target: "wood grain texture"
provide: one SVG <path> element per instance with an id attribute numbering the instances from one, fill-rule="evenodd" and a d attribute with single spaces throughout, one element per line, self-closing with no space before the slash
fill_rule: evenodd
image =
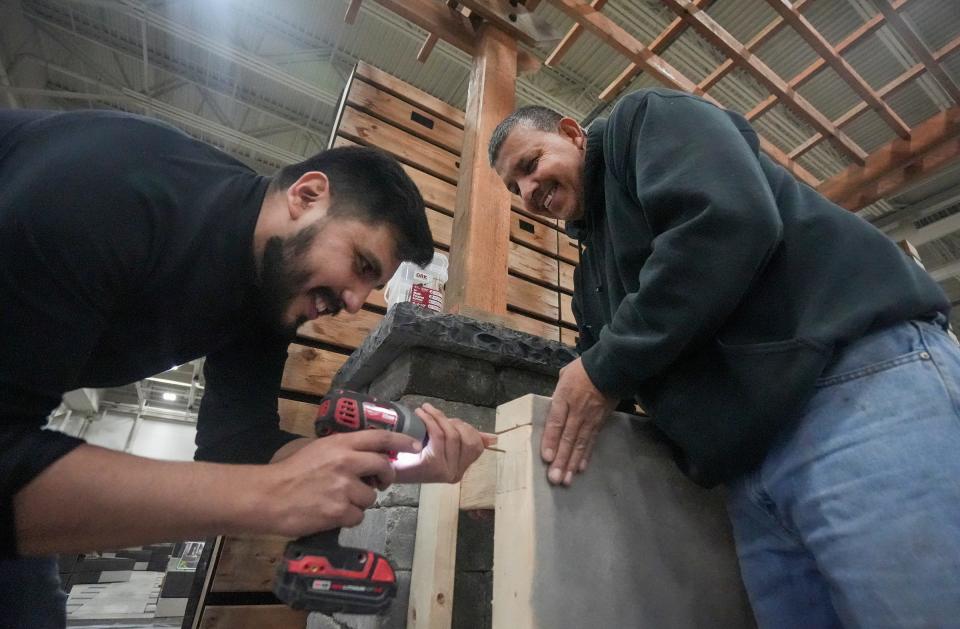
<path id="1" fill-rule="evenodd" d="M 548 289 L 517 277 L 507 276 L 507 300 L 509 305 L 519 310 L 540 316 L 551 321 L 557 321 L 559 314 L 559 293 L 554 290 Z"/>
<path id="2" fill-rule="evenodd" d="M 481 455 L 466 471 L 461 482 L 459 505 L 461 510 L 484 509 L 493 509 L 496 490 L 496 479 L 499 451 L 485 450 Z"/>
<path id="3" fill-rule="evenodd" d="M 562 326 L 559 328 L 560 338 L 560 342 L 571 347 L 576 347 L 577 344 L 578 332 Z"/>
<path id="4" fill-rule="evenodd" d="M 464 125 L 464 113 L 443 101 L 371 65 L 361 61 L 357 65 L 356 74 L 358 78 L 409 102 L 414 103 L 438 117 L 462 129 Z"/>
<path id="5" fill-rule="evenodd" d="M 574 290 L 574 277 L 575 265 L 569 263 L 564 261 L 560 261 L 559 264 L 560 287 L 572 293 Z"/>
<path id="6" fill-rule="evenodd" d="M 411 576 L 411 585 L 407 619 L 407 629 L 449 629 L 452 619 L 460 495 L 460 484 L 432 483 L 422 485 L 420 491 L 415 545 Z"/>
<path id="7" fill-rule="evenodd" d="M 322 395 L 326 393 L 334 374 L 346 360 L 348 355 L 292 343 L 288 349 L 288 355 L 281 382 L 281 387 L 288 390 L 315 395 Z"/>
<path id="8" fill-rule="evenodd" d="M 361 310 L 353 315 L 345 311 L 337 315 L 321 317 L 304 323 L 297 331 L 297 336 L 329 344 L 351 351 L 359 346 L 366 337 L 379 323 L 384 318 L 382 314 L 366 310 Z"/>
<path id="9" fill-rule="evenodd" d="M 538 222 L 530 220 L 516 213 L 511 213 L 510 234 L 511 239 L 524 244 L 547 255 L 557 256 L 558 234 L 557 230 Z"/>
<path id="10" fill-rule="evenodd" d="M 211 587 L 212 592 L 266 592 L 271 591 L 276 568 L 288 539 L 274 536 L 253 536 L 245 537 L 225 536 Z"/>
<path id="11" fill-rule="evenodd" d="M 280 417 L 280 429 L 307 437 L 316 437 L 314 426 L 318 405 L 286 399 L 278 398 L 278 413 Z"/>
<path id="12" fill-rule="evenodd" d="M 560 329 L 558 325 L 544 322 L 538 319 L 535 319 L 516 312 L 508 311 L 502 317 L 506 320 L 506 324 L 509 328 L 551 340 L 560 341 Z"/>
<path id="13" fill-rule="evenodd" d="M 576 322 L 572 308 L 572 297 L 565 293 L 559 293 L 560 321 L 576 328 Z"/>
<path id="14" fill-rule="evenodd" d="M 533 250 L 523 245 L 513 242 L 509 242 L 509 269 L 513 274 L 551 286 L 557 286 L 559 275 L 558 261 L 542 253 Z"/>

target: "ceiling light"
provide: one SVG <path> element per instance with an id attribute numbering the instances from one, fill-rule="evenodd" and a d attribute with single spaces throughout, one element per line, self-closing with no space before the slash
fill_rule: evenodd
<path id="1" fill-rule="evenodd" d="M 179 397 L 177 395 L 171 392 L 164 392 L 162 395 L 162 399 L 165 401 L 172 402 L 176 401 Z"/>

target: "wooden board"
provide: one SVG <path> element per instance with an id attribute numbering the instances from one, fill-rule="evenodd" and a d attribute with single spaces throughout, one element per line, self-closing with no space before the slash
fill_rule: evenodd
<path id="1" fill-rule="evenodd" d="M 565 290 L 571 293 L 574 291 L 574 272 L 576 267 L 572 264 L 563 261 L 559 261 L 559 265 L 560 287 Z"/>
<path id="2" fill-rule="evenodd" d="M 380 89 L 409 102 L 414 103 L 438 117 L 462 129 L 464 125 L 464 113 L 443 101 L 362 61 L 357 64 L 355 76 L 360 79 L 376 86 Z"/>
<path id="3" fill-rule="evenodd" d="M 568 324 L 571 326 L 576 327 L 577 323 L 574 316 L 572 308 L 572 298 L 570 295 L 561 292 L 559 295 L 560 317 L 561 322 Z"/>
<path id="4" fill-rule="evenodd" d="M 507 326 L 513 329 L 551 340 L 560 341 L 560 330 L 559 326 L 526 316 L 519 313 L 509 311 L 502 316 L 506 320 Z"/>
<path id="5" fill-rule="evenodd" d="M 208 605 L 204 607 L 198 629 L 303 629 L 306 625 L 308 613 L 304 611 L 295 611 L 282 604 L 274 605 Z"/>
<path id="6" fill-rule="evenodd" d="M 226 536 L 223 540 L 221 551 L 216 570 L 210 589 L 214 592 L 271 592 L 276 568 L 288 539 L 274 536 L 258 536 L 242 537 Z"/>
<path id="7" fill-rule="evenodd" d="M 308 437 L 316 436 L 314 425 L 318 407 L 317 405 L 282 398 L 278 398 L 278 413 L 280 417 L 280 428 L 285 431 Z"/>
<path id="8" fill-rule="evenodd" d="M 381 308 L 386 311 L 386 301 L 383 288 L 378 290 L 374 290 L 370 292 L 365 302 L 366 305 Z"/>
<path id="9" fill-rule="evenodd" d="M 326 394 L 333 376 L 348 357 L 347 355 L 305 346 L 293 342 L 288 349 L 288 355 L 281 382 L 281 387 L 287 390 L 316 395 Z"/>
<path id="10" fill-rule="evenodd" d="M 538 251 L 555 257 L 557 253 L 557 240 L 558 232 L 554 229 L 543 224 L 529 219 L 515 212 L 511 212 L 510 235 L 511 240 L 522 243 Z"/>
<path id="11" fill-rule="evenodd" d="M 454 211 L 456 192 L 456 186 L 407 164 L 401 164 L 402 168 L 412 179 L 420 191 L 427 206 L 452 216 Z M 362 146 L 358 143 L 341 136 L 337 136 L 334 142 L 333 147 L 350 146 Z"/>
<path id="12" fill-rule="evenodd" d="M 559 232 L 559 240 L 557 254 L 560 259 L 575 265 L 579 263 L 579 251 L 577 241 L 572 239 L 562 232 Z"/>
<path id="13" fill-rule="evenodd" d="M 460 495 L 460 484 L 432 483 L 422 485 L 420 491 L 414 554 L 411 572 L 411 582 L 407 621 L 407 629 L 449 629 L 452 617 Z"/>
<path id="14" fill-rule="evenodd" d="M 560 337 L 560 341 L 564 344 L 572 347 L 576 347 L 578 334 L 577 330 L 572 330 L 568 328 L 561 326 L 559 329 Z"/>
<path id="15" fill-rule="evenodd" d="M 452 238 L 453 218 L 447 215 L 428 208 L 426 211 L 428 223 L 432 234 L 434 244 L 449 248 Z"/>
<path id="16" fill-rule="evenodd" d="M 508 305 L 525 312 L 531 313 L 552 321 L 557 321 L 559 316 L 558 301 L 558 292 L 542 287 L 517 277 L 507 276 L 507 301 Z"/>
<path id="17" fill-rule="evenodd" d="M 611 415 L 597 439 L 590 468 L 568 487 L 549 486 L 539 449 L 549 398 L 530 395 L 500 406 L 497 411 L 498 447 L 506 451 L 498 458 L 493 572 L 493 629 L 569 629 L 585 627 L 655 627 L 659 629 L 743 629 L 755 627 L 741 580 L 722 490 L 707 491 L 693 484 L 680 473 L 667 446 L 649 421 L 620 413 Z M 576 582 L 571 582 L 571 569 L 576 571 Z"/>
<path id="18" fill-rule="evenodd" d="M 350 350 L 356 349 L 366 337 L 379 323 L 384 315 L 366 310 L 361 310 L 354 315 L 344 311 L 335 316 L 326 316 L 304 323 L 297 331 L 298 336 Z"/>
<path id="19" fill-rule="evenodd" d="M 459 156 L 463 143 L 463 129 L 454 125 L 411 103 L 403 100 L 362 81 L 352 81 L 347 96 L 347 104 L 385 121 L 419 138 L 453 153 Z"/>
<path id="20" fill-rule="evenodd" d="M 491 450 L 485 450 L 477 460 L 466 470 L 460 484 L 460 492 L 459 505 L 461 510 L 488 509 L 495 509 L 494 501 L 496 488 L 498 457 L 501 453 Z"/>
<path id="21" fill-rule="evenodd" d="M 515 242 L 510 242 L 508 265 L 509 270 L 514 274 L 527 279 L 551 286 L 556 288 L 559 276 L 558 261 L 555 259 Z"/>
<path id="22" fill-rule="evenodd" d="M 378 147 L 391 154 L 399 160 L 448 181 L 453 184 L 457 183 L 459 164 L 459 156 L 427 142 L 414 137 L 402 130 L 347 105 L 344 109 L 338 130 L 338 134 L 358 143 Z"/>

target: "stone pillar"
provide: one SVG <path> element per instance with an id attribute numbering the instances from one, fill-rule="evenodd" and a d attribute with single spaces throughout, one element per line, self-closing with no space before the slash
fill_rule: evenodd
<path id="1" fill-rule="evenodd" d="M 429 401 L 450 416 L 465 420 L 483 431 L 494 432 L 496 406 L 529 393 L 551 396 L 559 369 L 576 356 L 572 349 L 561 344 L 490 323 L 458 315 L 436 313 L 403 302 L 391 308 L 379 325 L 341 368 L 330 387 L 363 391 L 382 399 L 397 401 L 413 407 Z M 382 616 L 367 616 L 310 614 L 309 629 L 400 629 L 406 626 L 411 570 L 416 529 L 419 486 L 396 486 L 381 494 L 360 526 L 342 531 L 341 543 L 375 550 L 390 558 L 398 572 L 399 590 L 392 607 Z M 491 582 L 493 554 L 493 511 L 478 514 L 460 513 L 457 547 L 457 572 L 454 586 L 453 627 L 459 629 L 483 629 L 491 626 Z"/>

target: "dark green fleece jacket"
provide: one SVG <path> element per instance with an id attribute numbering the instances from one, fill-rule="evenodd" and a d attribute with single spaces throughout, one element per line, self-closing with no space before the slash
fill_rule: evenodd
<path id="1" fill-rule="evenodd" d="M 758 465 L 774 437 L 798 420 L 821 372 L 843 345 L 883 326 L 948 311 L 949 303 L 937 284 L 877 229 L 822 197 L 758 151 L 758 137 L 744 118 L 693 96 L 664 89 L 643 90 L 623 98 L 607 120 L 597 120 L 588 131 L 584 185 L 585 217 L 567 225 L 568 234 L 579 239 L 585 250 L 575 276 L 574 310 L 580 329 L 583 366 L 599 390 L 612 396 L 637 398 L 678 451 L 680 465 L 695 481 L 708 486 L 731 479 Z"/>

